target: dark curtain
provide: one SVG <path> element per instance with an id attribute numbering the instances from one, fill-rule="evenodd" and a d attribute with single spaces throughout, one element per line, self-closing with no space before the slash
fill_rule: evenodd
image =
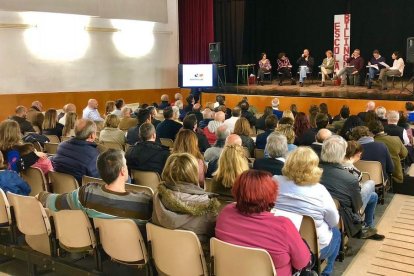
<path id="1" fill-rule="evenodd" d="M 213 0 L 178 0 L 179 8 L 179 39 L 180 59 L 180 63 L 185 64 L 200 64 L 209 63 L 209 48 L 208 50 L 209 43 L 214 42 L 214 32 L 213 9 Z"/>
<path id="2" fill-rule="evenodd" d="M 294 66 L 304 48 L 308 48 L 315 59 L 315 66 L 321 64 L 325 51 L 333 48 L 333 22 L 335 14 L 351 13 L 351 49 L 360 48 L 364 60 L 370 60 L 373 49 L 379 49 L 382 55 L 392 64 L 391 55 L 394 50 L 398 50 L 405 59 L 407 37 L 414 37 L 414 0 L 397 0 L 393 1 L 377 0 L 276 0 L 215 0 L 215 30 L 216 40 L 222 39 L 225 56 L 224 63 L 235 72 L 235 64 L 248 63 L 257 63 L 260 58 L 260 53 L 266 52 L 275 70 L 278 52 L 286 52 L 289 58 Z M 408 65 L 405 75 L 411 75 L 412 71 Z M 243 12 L 236 13 L 236 7 L 242 7 Z M 230 80 L 235 82 L 235 73 Z"/>
<path id="3" fill-rule="evenodd" d="M 241 64 L 247 62 L 243 58 L 243 46 L 245 22 L 245 8 L 246 2 L 243 0 L 214 0 L 214 16 L 215 36 L 215 40 L 222 43 L 222 63 L 227 65 L 227 75 L 229 80 L 234 81 L 236 78 L 236 64 Z"/>

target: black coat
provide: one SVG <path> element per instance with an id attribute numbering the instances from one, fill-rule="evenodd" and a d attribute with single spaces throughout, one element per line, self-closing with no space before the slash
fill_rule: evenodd
<path id="1" fill-rule="evenodd" d="M 166 119 L 158 125 L 156 129 L 157 137 L 158 138 L 166 138 L 170 139 L 175 140 L 175 137 L 178 132 L 182 127 L 182 125 L 181 124 L 170 119 Z"/>
<path id="2" fill-rule="evenodd" d="M 22 134 L 24 134 L 26 132 L 35 132 L 35 131 L 32 124 L 24 118 L 23 118 L 16 116 L 11 116 L 10 119 L 16 121 L 19 125 Z"/>
<path id="3" fill-rule="evenodd" d="M 273 175 L 282 175 L 282 169 L 285 163 L 281 161 L 276 159 L 270 158 L 261 158 L 255 160 L 253 165 L 253 169 L 265 171 L 269 172 Z"/>
<path id="4" fill-rule="evenodd" d="M 242 117 L 246 118 L 249 122 L 250 123 L 250 127 L 253 128 L 254 125 L 255 127 L 256 122 L 256 118 L 251 112 L 247 111 L 242 111 L 241 116 Z"/>
<path id="5" fill-rule="evenodd" d="M 168 147 L 159 144 L 155 142 L 149 141 L 145 141 L 136 144 L 128 149 L 125 156 L 127 161 L 127 165 L 129 170 L 136 169 L 134 170 L 149 171 L 153 171 L 158 173 L 161 175 L 163 169 L 170 152 Z"/>

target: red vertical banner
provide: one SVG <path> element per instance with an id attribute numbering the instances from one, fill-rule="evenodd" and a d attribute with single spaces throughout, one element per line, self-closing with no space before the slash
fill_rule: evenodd
<path id="1" fill-rule="evenodd" d="M 334 15 L 334 40 L 333 49 L 336 62 L 335 65 L 335 71 L 342 69 L 346 63 L 346 59 L 349 58 L 351 50 L 350 51 L 351 28 L 351 14 L 344 14 L 340 15 Z"/>

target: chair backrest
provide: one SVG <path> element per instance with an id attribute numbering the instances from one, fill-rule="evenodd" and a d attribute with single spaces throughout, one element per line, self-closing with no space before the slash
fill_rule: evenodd
<path id="1" fill-rule="evenodd" d="M 205 178 L 204 189 L 207 192 L 212 192 L 213 179 L 211 178 Z"/>
<path id="2" fill-rule="evenodd" d="M 135 184 L 150 187 L 155 193 L 158 189 L 158 187 L 161 181 L 159 174 L 156 172 L 142 171 L 136 170 L 132 170 L 131 173 L 133 180 L 134 178 Z"/>
<path id="3" fill-rule="evenodd" d="M 257 159 L 262 158 L 264 158 L 264 150 L 262 149 L 255 149 L 254 151 L 254 155 L 256 156 L 253 156 Z"/>
<path id="4" fill-rule="evenodd" d="M 212 274 L 218 276 L 247 276 L 254 275 L 258 276 L 265 275 L 276 275 L 276 271 L 272 259 L 267 251 L 263 249 L 240 246 L 221 241 L 215 238 L 210 238 L 210 248 Z"/>
<path id="5" fill-rule="evenodd" d="M 10 209 L 10 205 L 8 199 L 6 195 L 2 189 L 0 189 L 0 227 L 6 226 L 10 226 L 12 221 Z"/>
<path id="6" fill-rule="evenodd" d="M 53 191 L 55 193 L 61 194 L 71 192 L 79 187 L 79 186 L 75 178 L 71 175 L 63 173 L 57 172 L 52 172 L 52 171 L 48 173 Z"/>
<path id="7" fill-rule="evenodd" d="M 57 152 L 57 151 L 59 144 L 57 143 L 45 143 L 43 148 L 44 152 L 48 153 L 49 154 L 56 154 Z"/>
<path id="8" fill-rule="evenodd" d="M 193 231 L 177 230 L 172 230 L 157 226 L 148 222 L 146 225 L 148 243 L 151 248 L 151 256 L 153 259 L 157 270 L 163 274 L 161 275 L 178 275 L 182 276 L 203 275 L 207 276 L 208 275 L 206 263 L 203 251 L 197 235 Z"/>
<path id="9" fill-rule="evenodd" d="M 89 219 L 83 211 L 79 210 L 61 210 L 53 214 L 56 233 L 56 237 L 59 241 L 60 245 L 66 250 L 71 251 L 69 250 L 82 249 L 89 250 L 95 247 L 96 243 L 94 232 Z"/>
<path id="10" fill-rule="evenodd" d="M 172 148 L 174 143 L 175 142 L 171 139 L 165 138 L 160 138 L 160 140 L 161 144 L 170 148 Z"/>
<path id="11" fill-rule="evenodd" d="M 376 185 L 383 184 L 385 185 L 385 182 L 383 174 L 382 167 L 381 163 L 377 161 L 373 161 L 359 160 L 354 164 L 356 168 L 362 172 L 365 172 L 369 174 L 370 178 L 370 179 L 374 181 Z"/>
<path id="12" fill-rule="evenodd" d="M 82 181 L 81 185 L 83 186 L 89 183 L 97 183 L 102 185 L 106 185 L 106 184 L 102 179 L 88 176 L 84 175 L 82 177 Z"/>
<path id="13" fill-rule="evenodd" d="M 120 144 L 116 142 L 103 141 L 99 141 L 100 144 L 108 149 L 116 149 L 123 150 L 124 152 L 124 148 L 123 145 Z"/>
<path id="14" fill-rule="evenodd" d="M 62 142 L 72 139 L 74 137 L 65 136 L 61 136 L 61 138 L 60 138 Z"/>
<path id="15" fill-rule="evenodd" d="M 114 260 L 123 263 L 147 264 L 148 260 L 146 246 L 139 229 L 135 222 L 130 219 L 107 219 L 93 218 L 95 228 L 99 229 L 99 239 L 105 252 Z"/>
<path id="16" fill-rule="evenodd" d="M 45 177 L 43 173 L 39 168 L 34 168 L 30 167 L 25 170 L 21 172 L 21 176 L 23 180 L 24 180 L 28 183 L 31 188 L 31 193 L 29 194 L 30 196 L 34 196 L 43 191 L 47 191 L 47 182 Z"/>
<path id="17" fill-rule="evenodd" d="M 60 143 L 60 140 L 58 136 L 54 135 L 45 135 L 49 140 L 50 143 L 58 143 L 56 144 Z"/>
<path id="18" fill-rule="evenodd" d="M 318 239 L 316 231 L 316 226 L 314 221 L 312 217 L 305 215 L 303 215 L 302 222 L 300 227 L 299 232 L 302 238 L 306 241 L 309 246 L 311 251 L 316 255 L 314 256 L 319 256 L 319 248 Z"/>
<path id="19" fill-rule="evenodd" d="M 33 145 L 36 150 L 40 152 L 43 152 L 43 148 L 41 144 L 37 141 L 35 141 L 31 143 L 33 144 Z"/>

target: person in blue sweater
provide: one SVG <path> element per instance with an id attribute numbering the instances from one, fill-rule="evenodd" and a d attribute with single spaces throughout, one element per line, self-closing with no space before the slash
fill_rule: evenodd
<path id="1" fill-rule="evenodd" d="M 20 177 L 18 173 L 12 170 L 4 170 L 0 171 L 0 188 L 6 193 L 9 191 L 15 194 L 24 195 L 26 196 L 30 194 L 31 190 L 31 187 Z M 4 166 L 4 159 L 3 155 L 0 150 L 0 168 L 1 170 Z"/>
<path id="2" fill-rule="evenodd" d="M 265 120 L 265 126 L 266 130 L 265 132 L 258 135 L 257 134 L 256 141 L 256 148 L 261 149 L 265 149 L 266 145 L 267 137 L 274 131 L 277 126 L 278 122 L 278 117 L 277 119 L 276 115 L 269 115 Z"/>

